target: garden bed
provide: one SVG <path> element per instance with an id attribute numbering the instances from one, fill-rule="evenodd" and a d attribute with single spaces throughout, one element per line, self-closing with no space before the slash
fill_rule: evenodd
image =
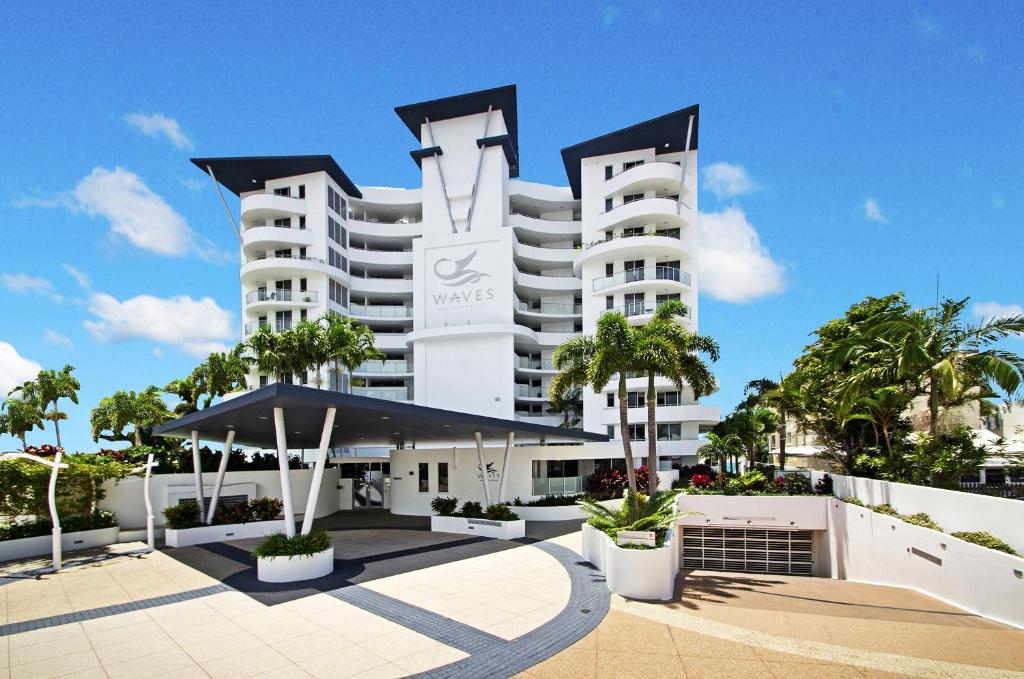
<path id="1" fill-rule="evenodd" d="M 470 518 L 455 516 L 431 516 L 431 530 L 435 532 L 457 533 L 509 540 L 525 537 L 525 527 L 526 521 L 522 519 L 507 521 L 492 520 L 481 518 Z"/>
<path id="2" fill-rule="evenodd" d="M 320 552 L 308 555 L 257 557 L 257 577 L 260 582 L 283 583 L 314 579 L 324 577 L 332 573 L 334 564 L 334 547 L 332 546 Z"/>
<path id="3" fill-rule="evenodd" d="M 284 519 L 266 521 L 256 521 L 244 523 L 212 525 L 178 529 L 170 528 L 165 528 L 164 536 L 167 546 L 174 547 L 180 547 L 217 542 L 267 536 L 284 530 Z"/>
<path id="4" fill-rule="evenodd" d="M 22 559 L 50 554 L 52 550 L 52 534 L 10 540 L 0 541 L 0 561 L 6 561 Z M 62 551 L 66 552 L 103 546 L 118 543 L 120 527 L 114 526 L 103 528 L 66 533 L 62 533 L 61 538 Z"/>
<path id="5" fill-rule="evenodd" d="M 588 524 L 583 525 L 583 557 L 592 563 L 604 574 L 608 588 L 613 593 L 627 598 L 643 600 L 672 600 L 674 592 L 675 581 L 679 568 L 679 549 L 675 530 L 668 531 L 662 546 L 650 549 L 629 549 L 618 546 L 606 533 Z"/>

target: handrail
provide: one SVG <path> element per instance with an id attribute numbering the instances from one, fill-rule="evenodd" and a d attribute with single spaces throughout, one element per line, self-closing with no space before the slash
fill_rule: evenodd
<path id="1" fill-rule="evenodd" d="M 360 373 L 386 374 L 405 373 L 409 373 L 413 372 L 413 367 L 412 363 L 406 360 L 391 360 L 379 361 L 366 361 L 356 368 L 353 372 Z"/>
<path id="2" fill-rule="evenodd" d="M 272 332 L 282 332 L 292 328 L 292 321 L 252 321 L 245 324 L 244 329 L 246 334 L 253 334 L 263 327 L 267 327 L 271 329 Z"/>
<path id="3" fill-rule="evenodd" d="M 655 236 L 682 240 L 682 233 L 680 228 L 676 227 L 671 229 L 664 229 L 660 231 L 615 235 L 610 238 L 592 241 L 578 247 L 577 250 L 586 250 L 611 241 L 631 238 Z M 674 232 L 675 235 L 669 235 L 669 232 Z"/>
<path id="4" fill-rule="evenodd" d="M 532 359 L 528 357 L 517 356 L 517 367 L 528 370 L 556 370 L 552 359 Z"/>
<path id="5" fill-rule="evenodd" d="M 382 305 L 379 306 L 375 305 L 351 304 L 349 308 L 350 315 L 367 317 L 382 318 L 411 318 L 413 315 L 413 308 L 411 307 L 394 305 L 390 306 Z"/>
<path id="6" fill-rule="evenodd" d="M 656 266 L 621 271 L 609 276 L 593 279 L 593 290 L 597 291 L 633 282 L 648 280 L 669 280 L 682 283 L 691 286 L 691 274 L 676 267 Z"/>
<path id="7" fill-rule="evenodd" d="M 405 401 L 412 400 L 411 392 L 409 388 L 378 388 L 352 387 L 352 393 L 357 395 L 393 401 Z"/>
<path id="8" fill-rule="evenodd" d="M 606 214 L 614 211 L 618 209 L 644 201 L 653 200 L 669 200 L 674 202 L 674 199 L 663 196 L 652 196 L 650 197 L 646 197 L 623 203 L 613 206 L 611 209 L 605 210 L 600 214 Z"/>
<path id="9" fill-rule="evenodd" d="M 621 170 L 605 180 L 608 181 L 617 177 L 620 175 L 635 169 L 638 167 L 656 165 L 662 164 L 671 166 L 677 169 L 680 168 L 680 163 L 669 161 L 644 161 L 638 165 L 635 165 L 627 169 Z M 689 177 L 694 177 L 693 173 L 689 171 L 685 174 Z"/>
<path id="10" fill-rule="evenodd" d="M 582 304 L 551 302 L 541 302 L 535 305 L 530 302 L 520 300 L 514 297 L 516 304 L 516 310 L 521 311 L 546 314 L 573 315 L 578 315 L 582 314 Z"/>
<path id="11" fill-rule="evenodd" d="M 545 391 L 543 387 L 533 387 L 529 385 L 515 384 L 516 388 L 515 395 L 519 397 L 528 398 L 547 398 Z"/>
<path id="12" fill-rule="evenodd" d="M 265 254 L 260 256 L 251 257 L 248 261 L 259 261 L 269 259 L 289 259 L 314 262 L 317 263 L 326 264 L 325 260 L 317 258 L 299 255 L 291 255 Z"/>
<path id="13" fill-rule="evenodd" d="M 417 224 L 422 223 L 422 217 L 417 218 L 413 217 L 405 217 L 390 221 L 383 220 L 377 217 L 367 217 L 365 214 L 361 217 L 356 215 L 356 213 L 349 211 L 347 215 L 347 219 L 365 223 L 384 224 L 398 225 L 399 224 Z"/>
<path id="14" fill-rule="evenodd" d="M 250 304 L 262 302 L 297 302 L 318 303 L 318 293 L 315 291 L 303 291 L 287 289 L 275 289 L 273 290 L 258 290 L 250 292 L 246 296 L 246 304 Z"/>
<path id="15" fill-rule="evenodd" d="M 580 219 L 565 219 L 541 217 L 537 217 L 510 209 L 509 216 L 521 216 L 540 221 L 545 221 L 569 223 L 582 223 Z"/>

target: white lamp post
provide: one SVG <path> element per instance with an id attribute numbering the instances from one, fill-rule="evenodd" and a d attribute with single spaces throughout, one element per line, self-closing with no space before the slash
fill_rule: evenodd
<path id="1" fill-rule="evenodd" d="M 56 505 L 56 486 L 59 469 L 67 468 L 67 464 L 60 463 L 64 452 L 58 448 L 52 461 L 22 452 L 13 452 L 0 455 L 0 460 L 17 459 L 25 459 L 51 467 L 51 471 L 48 489 L 48 503 L 52 526 L 52 559 L 54 572 L 60 571 L 62 564 L 61 528 Z"/>
<path id="2" fill-rule="evenodd" d="M 149 452 L 146 464 L 140 467 L 133 469 L 130 473 L 137 473 L 145 470 L 144 487 L 144 498 L 147 514 L 147 544 L 151 550 L 155 550 L 154 523 L 155 518 L 154 516 L 150 493 L 150 485 L 151 473 L 153 468 L 159 466 L 159 462 L 154 462 L 154 454 Z"/>

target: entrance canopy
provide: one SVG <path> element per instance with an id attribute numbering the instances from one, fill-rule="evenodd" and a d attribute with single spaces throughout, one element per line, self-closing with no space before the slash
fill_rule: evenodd
<path id="1" fill-rule="evenodd" d="M 417 445 L 451 445 L 458 442 L 473 442 L 478 433 L 485 439 L 504 441 L 509 433 L 520 439 L 560 442 L 577 441 L 607 442 L 606 435 L 434 408 L 281 383 L 276 383 L 156 427 L 153 434 L 176 438 L 190 438 L 197 431 L 200 439 L 222 440 L 226 432 L 234 431 L 234 444 L 274 449 L 277 445 L 274 415 L 275 407 L 283 410 L 288 448 L 319 448 L 326 409 L 335 408 L 336 412 L 328 447 L 389 447 Z"/>

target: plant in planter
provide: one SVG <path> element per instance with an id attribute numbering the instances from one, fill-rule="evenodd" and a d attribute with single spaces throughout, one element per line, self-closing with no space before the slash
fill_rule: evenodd
<path id="1" fill-rule="evenodd" d="M 458 505 L 458 499 L 453 497 L 439 497 L 434 498 L 430 504 L 431 510 L 436 514 L 440 516 L 455 516 Z"/>
<path id="2" fill-rule="evenodd" d="M 960 531 L 951 533 L 952 536 L 977 545 L 1009 554 L 1015 556 L 1020 556 L 1011 546 L 995 536 L 987 532 L 981 531 L 974 532 L 970 531 Z"/>
<path id="3" fill-rule="evenodd" d="M 254 520 L 259 521 L 270 521 L 275 519 L 281 514 L 283 507 L 283 501 L 277 498 L 263 497 L 259 497 L 249 501 L 249 507 Z"/>
<path id="4" fill-rule="evenodd" d="M 506 504 L 499 503 L 488 506 L 484 512 L 484 518 L 489 520 L 498 521 L 515 521 L 519 520 L 519 516 Z"/>
<path id="5" fill-rule="evenodd" d="M 257 546 L 252 555 L 256 558 L 310 556 L 324 551 L 331 546 L 330 534 L 321 529 L 316 529 L 307 534 L 299 534 L 289 538 L 283 533 L 276 533 L 269 536 Z"/>
<path id="6" fill-rule="evenodd" d="M 219 505 L 214 515 L 213 523 L 222 525 L 229 524 L 242 524 L 247 523 L 252 520 L 252 512 L 248 502 L 238 502 L 238 503 Z"/>
<path id="7" fill-rule="evenodd" d="M 266 582 L 292 582 L 323 577 L 333 572 L 333 555 L 334 551 L 329 534 L 320 528 L 307 534 L 299 534 L 288 538 L 284 533 L 272 534 L 256 547 L 252 554 L 257 561 L 257 575 L 259 580 Z"/>
<path id="8" fill-rule="evenodd" d="M 619 531 L 649 531 L 655 533 L 657 547 L 662 546 L 668 532 L 678 519 L 692 514 L 676 511 L 676 500 L 680 492 L 676 490 L 661 492 L 650 498 L 640 493 L 632 493 L 627 488 L 621 506 L 617 509 L 611 509 L 591 499 L 585 499 L 578 502 L 583 512 L 589 516 L 588 524 L 602 531 L 614 540 Z"/>
<path id="9" fill-rule="evenodd" d="M 463 505 L 461 512 L 461 516 L 465 518 L 484 518 L 483 510 L 481 503 L 473 501 L 466 501 Z"/>
<path id="10" fill-rule="evenodd" d="M 166 527 L 173 529 L 183 529 L 197 527 L 202 525 L 200 520 L 198 506 L 193 502 L 187 502 L 166 507 L 162 512 L 166 520 Z"/>

